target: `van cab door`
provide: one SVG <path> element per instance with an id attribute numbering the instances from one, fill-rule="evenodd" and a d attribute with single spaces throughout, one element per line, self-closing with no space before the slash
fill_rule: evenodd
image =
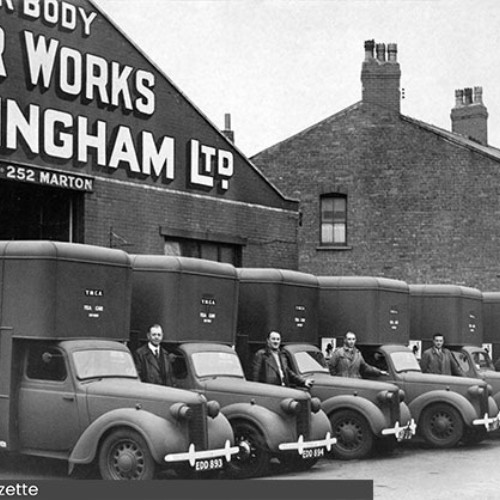
<path id="1" fill-rule="evenodd" d="M 18 433 L 20 447 L 25 450 L 36 450 L 55 453 L 68 452 L 72 449 L 80 434 L 77 401 L 73 381 L 69 374 L 66 354 L 58 346 L 43 345 L 34 343 L 29 345 L 25 354 L 23 373 L 19 390 L 18 405 Z"/>

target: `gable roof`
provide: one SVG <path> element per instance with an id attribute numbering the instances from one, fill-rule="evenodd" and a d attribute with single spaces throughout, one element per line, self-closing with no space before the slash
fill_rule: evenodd
<path id="1" fill-rule="evenodd" d="M 397 114 L 401 120 L 414 126 L 422 130 L 435 134 L 448 141 L 456 145 L 484 155 L 492 159 L 500 162 L 500 149 L 490 146 L 483 145 L 462 135 L 438 127 L 388 109 L 384 108 L 386 112 Z M 282 146 L 288 142 L 299 138 L 307 134 L 317 128 L 336 121 L 347 115 L 353 111 L 358 110 L 366 104 L 362 100 L 353 104 L 301 131 L 252 156 L 252 158 L 257 157 L 264 152 Z M 369 106 L 376 106 L 378 105 L 370 103 Z"/>

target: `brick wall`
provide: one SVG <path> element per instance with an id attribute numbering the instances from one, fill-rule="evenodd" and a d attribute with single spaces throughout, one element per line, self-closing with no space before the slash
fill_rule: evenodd
<path id="1" fill-rule="evenodd" d="M 255 156 L 252 160 L 286 195 L 300 198 L 302 225 L 299 229 L 299 270 L 316 274 L 381 276 L 416 283 L 454 283 L 489 290 L 500 290 L 500 265 L 498 260 L 500 237 L 500 162 L 464 146 L 453 143 L 442 136 L 403 118 L 398 114 L 374 105 L 359 103 L 311 128 Z M 348 250 L 319 250 L 319 195 L 326 192 L 340 192 L 348 194 Z"/>
<path id="2" fill-rule="evenodd" d="M 219 199 L 160 189 L 155 189 L 137 184 L 108 181 L 97 178 L 95 186 L 95 192 L 85 197 L 85 243 L 110 246 L 110 229 L 131 244 L 120 247 L 131 253 L 140 253 L 163 254 L 164 237 L 160 233 L 160 227 L 176 228 L 189 231 L 223 234 L 246 240 L 243 250 L 242 261 L 245 266 L 297 268 L 298 262 L 296 241 L 298 215 L 296 211 L 235 202 L 224 202 Z M 113 240 L 119 246 L 120 240 Z"/>

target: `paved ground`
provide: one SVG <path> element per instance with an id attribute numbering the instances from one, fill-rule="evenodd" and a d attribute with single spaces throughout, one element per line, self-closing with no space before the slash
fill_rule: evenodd
<path id="1" fill-rule="evenodd" d="M 500 500 L 500 475 L 497 470 L 500 459 L 500 437 L 495 437 L 473 447 L 461 447 L 449 450 L 437 450 L 427 449 L 417 442 L 406 443 L 389 456 L 346 462 L 331 460 L 321 460 L 311 471 L 300 473 L 283 473 L 276 467 L 271 467 L 272 475 L 266 479 L 290 480 L 301 479 L 321 480 L 338 479 L 370 479 L 374 481 L 374 499 L 379 500 L 411 500 L 415 499 L 444 500 Z M 0 479 L 16 480 L 25 479 L 66 479 L 67 466 L 62 462 L 31 457 L 25 458 L 0 456 Z"/>

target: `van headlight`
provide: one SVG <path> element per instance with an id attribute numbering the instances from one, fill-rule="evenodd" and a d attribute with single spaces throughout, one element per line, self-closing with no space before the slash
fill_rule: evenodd
<path id="1" fill-rule="evenodd" d="M 294 415 L 298 413 L 299 407 L 299 402 L 296 400 L 292 398 L 287 398 L 283 400 L 282 400 L 280 404 L 281 409 L 286 413 Z"/>
<path id="2" fill-rule="evenodd" d="M 187 420 L 191 419 L 193 413 L 190 407 L 184 403 L 174 403 L 170 408 L 170 412 L 175 419 L 180 420 Z"/>
<path id="3" fill-rule="evenodd" d="M 207 404 L 207 413 L 211 418 L 215 418 L 220 412 L 220 405 L 217 401 L 213 400 L 209 400 Z"/>

